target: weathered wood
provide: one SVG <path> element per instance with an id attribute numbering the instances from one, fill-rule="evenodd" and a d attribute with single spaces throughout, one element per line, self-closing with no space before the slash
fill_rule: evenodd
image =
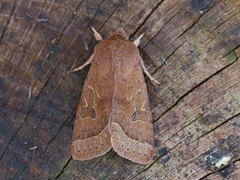
<path id="1" fill-rule="evenodd" d="M 49 0 L 0 0 L 0 175 L 0 179 L 143 179 L 237 179 L 239 176 L 240 143 L 240 1 L 202 0 L 157 0 L 130 0 L 126 1 L 116 0 L 67 0 L 63 1 Z M 161 84 L 155 87 L 146 76 L 154 122 L 155 144 L 156 149 L 155 160 L 151 165 L 140 165 L 129 161 L 119 156 L 112 150 L 104 156 L 88 161 L 75 161 L 71 158 L 70 149 L 73 121 L 81 92 L 88 68 L 76 73 L 67 74 L 67 70 L 74 66 L 84 63 L 90 55 L 96 42 L 90 29 L 92 24 L 105 38 L 119 27 L 123 28 L 133 40 L 144 32 L 145 34 L 140 44 L 142 56 L 149 71 Z M 164 64 L 160 57 L 165 59 L 168 65 Z"/>

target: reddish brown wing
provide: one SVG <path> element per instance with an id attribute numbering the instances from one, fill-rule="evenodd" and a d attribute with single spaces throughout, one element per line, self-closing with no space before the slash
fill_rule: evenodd
<path id="1" fill-rule="evenodd" d="M 115 76 L 112 106 L 112 111 L 110 119 L 110 126 L 111 140 L 112 146 L 117 153 L 121 156 L 126 158 L 132 161 L 142 164 L 147 164 L 151 162 L 154 154 L 153 131 L 152 119 L 147 90 L 142 70 L 140 63 L 140 56 L 137 48 L 132 42 L 128 41 L 118 41 L 118 48 L 113 56 L 116 62 L 118 62 L 115 68 Z"/>
<path id="2" fill-rule="evenodd" d="M 111 148 L 110 136 L 108 128 L 109 116 L 112 108 L 111 107 L 113 88 L 113 80 L 114 72 L 111 66 L 111 61 L 106 44 L 104 40 L 98 44 L 95 48 L 94 53 L 94 57 L 86 80 L 84 85 L 77 112 L 76 119 L 74 124 L 74 128 L 72 140 L 72 155 L 73 159 L 78 160 L 87 160 L 104 154 L 110 150 Z"/>

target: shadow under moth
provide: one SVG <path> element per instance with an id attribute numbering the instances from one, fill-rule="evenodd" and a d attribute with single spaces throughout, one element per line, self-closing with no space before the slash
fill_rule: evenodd
<path id="1" fill-rule="evenodd" d="M 78 160 L 88 160 L 105 154 L 112 148 L 121 156 L 135 162 L 142 164 L 147 164 L 151 162 L 154 155 L 154 143 L 152 119 L 147 90 L 142 68 L 150 79 L 158 83 L 147 71 L 140 56 L 137 46 L 139 45 L 142 34 L 138 39 L 133 42 L 130 41 L 123 30 L 119 29 L 107 39 L 103 40 L 99 33 L 93 28 L 95 38 L 101 41 L 94 47 L 94 52 L 87 62 L 81 66 L 71 71 L 78 71 L 90 63 L 91 65 L 82 92 L 78 107 L 74 124 L 74 129 L 73 133 L 71 151 L 73 159 Z"/>

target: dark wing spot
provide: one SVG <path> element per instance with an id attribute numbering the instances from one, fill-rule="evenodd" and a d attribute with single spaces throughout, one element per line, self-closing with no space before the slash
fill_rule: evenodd
<path id="1" fill-rule="evenodd" d="M 132 121 L 136 121 L 136 112 L 137 114 L 136 110 L 132 115 L 131 119 Z"/>
<path id="2" fill-rule="evenodd" d="M 96 114 L 95 110 L 91 107 L 87 106 L 89 107 L 84 107 L 82 108 L 80 113 L 82 118 L 87 118 L 88 117 L 94 119 L 96 118 Z"/>

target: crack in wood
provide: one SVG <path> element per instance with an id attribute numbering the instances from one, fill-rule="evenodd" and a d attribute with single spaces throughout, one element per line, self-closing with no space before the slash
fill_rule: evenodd
<path id="1" fill-rule="evenodd" d="M 240 113 L 236 113 L 238 114 L 234 115 L 221 123 L 209 131 L 203 134 L 194 140 L 192 143 L 196 141 L 205 136 L 214 131 L 228 122 L 232 120 L 232 119 L 237 117 L 240 116 Z"/>
<path id="2" fill-rule="evenodd" d="M 201 17 L 211 10 L 212 8 L 218 4 L 219 3 L 215 4 L 208 9 L 197 18 L 192 24 L 181 33 L 179 34 L 177 38 L 179 38 L 183 35 L 188 31 L 191 29 L 200 21 Z M 200 26 L 201 28 L 201 25 Z"/>
<path id="3" fill-rule="evenodd" d="M 70 156 L 65 164 L 62 168 L 60 172 L 55 176 L 55 179 L 57 179 L 63 174 L 65 169 L 69 164 L 72 159 L 72 157 Z"/>
<path id="4" fill-rule="evenodd" d="M 35 99 L 35 101 L 34 101 L 22 122 L 17 129 L 13 135 L 10 139 L 10 140 L 7 145 L 2 154 L 0 157 L 0 161 L 1 161 L 8 149 L 11 143 L 17 134 L 23 126 L 25 123 L 29 115 L 33 109 L 33 108 L 36 104 L 37 103 L 40 96 L 46 86 L 54 73 L 57 68 L 58 64 L 60 63 L 61 59 L 59 59 L 56 63 L 56 64 L 53 69 L 50 73 L 48 78 L 43 85 Z M 68 24 L 67 25 L 64 29 L 64 32 L 68 26 L 69 25 L 70 25 L 72 20 L 74 19 L 75 15 L 76 14 L 73 14 L 71 19 L 70 19 Z M 56 42 L 56 44 L 58 44 L 63 36 L 63 34 L 61 34 L 59 38 Z M 76 9 L 76 11 L 79 9 L 82 2 L 80 2 Z M 15 10 L 12 10 L 11 16 L 13 15 L 13 11 Z M 48 57 L 52 55 L 50 54 L 48 54 Z M 16 4 L 16 0 L 14 1 Z"/>
<path id="5" fill-rule="evenodd" d="M 176 38 L 179 38 L 189 30 L 193 27 L 194 27 L 194 25 L 198 23 L 203 15 L 210 11 L 213 7 L 217 5 L 218 4 L 215 4 L 212 6 L 202 14 L 187 28 Z M 142 49 L 146 48 L 149 43 L 158 35 L 167 24 L 171 22 L 171 20 L 179 13 L 177 13 L 173 15 L 163 26 L 146 44 Z M 175 49 L 166 59 L 166 60 L 176 52 L 185 42 L 184 42 L 181 44 L 176 48 Z M 154 74 L 160 69 L 163 67 L 164 63 L 163 64 L 156 68 L 152 74 Z M 139 28 L 129 37 L 133 37 L 134 34 L 136 34 L 136 32 L 141 28 Z M 142 27 L 146 22 L 147 20 L 141 25 Z M 162 2 L 161 2 L 157 5 L 159 6 Z M 153 14 L 152 12 L 151 16 Z M 155 11 L 157 8 L 154 10 Z"/>
<path id="6" fill-rule="evenodd" d="M 129 37 L 129 39 L 132 39 L 134 36 L 139 30 L 146 22 L 151 16 L 158 8 L 164 1 L 165 0 L 160 0 L 155 7 L 152 8 L 151 12 L 147 15 L 143 21 L 136 29 Z"/>
<path id="7" fill-rule="evenodd" d="M 50 77 L 44 84 L 40 90 L 38 95 L 36 96 L 35 100 L 31 106 L 25 117 L 22 122 L 17 129 L 13 135 L 10 139 L 10 140 L 7 145 L 5 149 L 0 157 L 0 161 L 1 161 L 8 149 L 11 143 L 15 137 L 22 127 L 26 121 L 33 108 L 37 102 L 43 90 L 47 84 L 50 79 Z M 52 71 L 51 75 L 53 73 Z"/>
<path id="8" fill-rule="evenodd" d="M 168 141 L 175 136 L 184 129 L 192 124 L 198 120 L 199 116 L 202 116 L 206 113 L 208 112 L 206 110 L 205 112 L 196 117 L 193 121 L 191 121 L 187 124 L 178 130 L 164 141 L 158 146 L 161 146 L 167 142 Z"/>
<path id="9" fill-rule="evenodd" d="M 100 32 L 107 23 L 109 21 L 116 11 L 120 6 L 122 2 L 122 0 L 120 0 L 119 4 L 117 6 L 110 15 L 104 22 L 100 28 L 99 27 L 98 32 Z M 91 44 L 94 39 L 95 41 L 95 39 L 93 36 L 90 41 L 89 45 L 90 47 L 90 43 Z M 96 17 L 95 15 L 94 19 Z"/>
<path id="10" fill-rule="evenodd" d="M 159 160 L 167 154 L 176 148 L 180 143 L 181 142 L 178 143 L 173 147 L 170 149 L 169 149 L 154 160 L 154 162 L 153 162 L 144 169 L 142 170 L 136 175 L 132 177 L 131 176 L 131 180 L 134 180 L 135 178 L 143 173 L 149 169 L 156 163 L 159 161 L 157 160 Z"/>
<path id="11" fill-rule="evenodd" d="M 188 92 L 185 96 L 180 97 L 175 105 L 171 107 L 172 108 L 168 110 L 161 114 L 161 116 L 155 121 L 153 122 L 155 122 L 165 114 L 169 111 L 175 106 L 185 97 L 189 94 L 195 89 L 200 86 L 204 83 L 206 82 L 214 76 L 215 76 L 219 73 L 233 64 L 237 61 L 238 61 L 238 59 L 236 60 L 230 64 L 229 64 L 213 74 L 209 77 L 203 81 L 199 84 L 197 85 L 199 86 L 195 87 L 189 91 Z M 192 143 L 199 139 L 199 138 L 204 136 L 210 133 L 216 129 L 223 125 L 235 117 L 239 116 L 240 114 L 240 113 L 238 113 L 227 120 L 220 124 L 219 125 L 208 132 L 204 134 L 198 138 L 194 141 Z M 192 121 L 185 126 L 179 130 L 174 134 L 164 141 L 160 146 L 166 142 L 170 139 L 176 134 L 197 120 L 197 118 L 193 121 Z M 156 161 L 155 162 L 145 169 L 138 174 L 139 175 L 143 172 L 150 168 Z M 170 150 L 168 152 L 175 148 L 178 144 L 176 145 Z M 234 50 L 238 48 L 238 46 L 234 48 Z M 157 159 L 159 159 L 163 156 L 161 156 Z M 226 55 L 222 57 L 225 57 L 229 54 Z M 232 51 L 229 53 L 230 54 Z"/>
<path id="12" fill-rule="evenodd" d="M 189 144 L 189 145 L 197 141 L 201 138 L 202 138 L 207 135 L 213 132 L 219 128 L 223 126 L 233 119 L 239 116 L 240 116 L 240 113 L 236 113 L 238 114 L 232 116 L 215 127 L 207 132 L 198 137 L 193 141 Z M 179 167 L 179 169 L 181 169 L 191 163 L 193 161 L 189 161 L 186 165 L 185 163 L 184 165 Z M 230 164 L 232 162 L 229 162 L 226 166 Z"/>
<path id="13" fill-rule="evenodd" d="M 230 164 L 234 164 L 239 161 L 240 161 L 240 158 L 235 160 L 231 162 L 230 162 L 226 165 L 220 168 L 216 171 L 211 171 L 213 172 L 208 173 L 200 178 L 198 179 L 201 180 L 205 180 L 203 179 L 207 180 L 207 177 L 211 175 L 216 173 L 220 173 L 220 171 L 224 169 Z"/>
<path id="14" fill-rule="evenodd" d="M 75 115 L 74 115 L 76 111 L 76 109 L 73 110 L 75 111 L 73 111 L 71 116 L 64 121 L 60 127 L 55 135 L 51 138 L 46 147 L 44 151 L 42 152 L 37 156 L 34 158 L 38 158 L 42 155 L 46 153 L 50 145 L 55 139 L 57 136 L 61 131 L 66 124 L 72 121 L 75 119 Z M 34 159 L 32 156 L 31 158 L 21 170 L 19 174 L 17 172 L 13 179 L 17 178 L 16 177 L 21 175 L 25 170 L 28 166 L 28 164 Z M 70 118 L 70 121 L 69 120 Z"/>
<path id="15" fill-rule="evenodd" d="M 94 15 L 93 14 L 94 19 L 97 15 L 101 7 L 102 3 L 106 2 L 104 1 L 106 0 L 102 0 L 98 5 L 97 9 Z"/>
<path id="16" fill-rule="evenodd" d="M 222 126 L 230 121 L 235 118 L 240 116 L 240 113 L 237 113 L 215 127 L 209 131 L 203 134 L 190 143 L 191 144 L 195 142 L 201 138 L 209 134 L 218 129 Z M 149 169 L 156 161 L 168 153 L 173 150 L 180 144 L 182 143 L 180 142 L 177 144 L 172 148 L 162 155 L 149 166 L 140 172 L 135 176 L 134 175 L 133 179 Z M 191 122 L 185 126 L 178 131 L 178 132 L 184 129 L 191 124 L 193 123 Z M 193 161 L 189 161 L 187 164 L 183 164 L 185 165 L 178 168 L 180 169 L 186 166 Z M 233 162 L 230 162 L 229 163 L 225 165 L 225 166 L 218 170 L 219 171 L 223 169 L 227 166 Z M 175 134 L 169 138 L 163 143 L 160 146 L 163 144 L 175 135 Z M 212 174 L 216 172 L 211 172 L 213 173 L 209 173 L 207 176 Z M 234 162 L 240 160 L 238 159 L 234 161 Z M 205 176 L 204 177 L 205 179 Z"/>
<path id="17" fill-rule="evenodd" d="M 109 174 L 112 174 L 108 172 L 110 172 L 112 167 L 114 167 L 115 164 L 120 163 L 118 161 L 114 161 L 103 173 L 99 175 L 100 179 L 106 179 L 107 178 Z M 116 156 L 117 154 L 117 152 L 116 154 L 114 150 L 114 154 L 113 152 L 112 157 Z M 125 159 L 120 159 L 123 161 L 125 161 Z"/>
<path id="18" fill-rule="evenodd" d="M 65 32 L 67 29 L 67 28 L 71 27 L 71 26 L 74 21 L 73 21 L 76 16 L 76 14 L 74 13 L 72 13 L 72 17 L 63 29 L 63 34 L 67 33 Z M 77 6 L 74 11 L 75 12 L 77 12 L 81 6 L 84 1 L 81 1 Z M 61 35 L 58 42 L 56 43 L 57 45 L 62 37 L 62 33 Z"/>
<path id="19" fill-rule="evenodd" d="M 16 9 L 17 0 L 14 0 L 12 8 L 9 16 L 6 24 L 1 35 L 0 39 L 0 43 L 1 43 L 5 33 L 12 18 L 14 13 L 15 7 Z"/>
<path id="20" fill-rule="evenodd" d="M 224 58 L 232 53 L 234 53 L 234 54 L 237 58 L 236 62 L 240 57 L 237 56 L 235 52 L 235 49 L 236 51 L 239 47 L 240 49 L 240 44 L 237 45 L 223 56 L 223 58 Z"/>
<path id="21" fill-rule="evenodd" d="M 171 54 L 168 55 L 165 59 L 166 62 L 170 57 L 174 55 L 177 50 L 184 45 L 185 42 L 184 42 L 181 44 L 172 51 Z M 153 74 L 152 72 L 153 75 L 166 64 L 165 63 L 164 61 L 160 66 L 155 69 L 157 70 L 154 70 Z"/>
<path id="22" fill-rule="evenodd" d="M 27 50 L 31 42 L 34 37 L 35 33 L 35 30 L 31 35 L 29 40 L 26 46 L 24 47 L 22 53 L 23 51 L 21 58 L 22 60 L 23 58 L 25 54 L 25 53 L 29 53 Z M 40 14 L 39 12 L 40 16 L 42 12 L 44 7 L 46 4 L 47 0 L 44 0 L 44 2 L 40 10 Z M 34 22 L 32 29 L 34 29 L 36 26 L 37 23 L 34 19 L 33 23 Z M 20 62 L 16 65 L 19 66 L 20 66 L 22 62 L 23 61 L 18 61 Z"/>
<path id="23" fill-rule="evenodd" d="M 222 22 L 218 25 L 212 30 L 210 31 L 213 32 L 217 29 L 222 25 L 228 21 L 230 19 L 239 13 L 240 13 L 240 11 L 239 11 L 235 13 Z"/>
<path id="24" fill-rule="evenodd" d="M 101 26 L 97 31 L 100 32 L 101 30 L 106 24 L 109 20 L 114 14 L 121 4 L 122 2 L 122 0 L 120 2 L 110 15 L 104 22 Z M 87 45 L 87 47 L 90 47 L 95 39 L 96 38 L 92 37 Z M 88 52 L 84 51 L 83 53 L 78 56 L 78 58 L 76 58 L 76 60 L 83 56 Z M 93 17 L 93 20 L 97 15 L 97 11 Z M 99 10 L 101 5 L 104 1 L 105 1 L 105 0 L 101 2 L 99 6 Z M 72 63 L 74 64 L 77 62 L 75 61 Z M 91 50 L 90 48 L 90 52 L 92 52 Z"/>
<path id="25" fill-rule="evenodd" d="M 157 119 L 153 121 L 153 123 L 157 122 L 161 117 L 167 113 L 174 107 L 183 99 L 192 92 L 206 82 L 212 78 L 217 75 L 221 72 L 226 69 L 232 65 L 236 62 L 238 61 L 238 57 L 236 60 L 223 67 L 208 77 L 192 88 L 184 94 L 179 98 L 177 100 L 174 104 L 164 111 L 160 116 L 156 118 Z M 231 53 L 240 46 L 239 44 L 238 46 L 233 49 L 234 50 L 230 52 L 224 56 L 223 57 L 223 58 L 230 54 Z"/>
<path id="26" fill-rule="evenodd" d="M 171 21 L 171 20 L 177 16 L 178 14 L 178 10 L 164 25 L 160 28 L 156 34 L 152 36 L 150 40 L 145 44 L 143 48 L 146 48 L 149 43 L 162 31 L 165 26 L 166 28 L 166 24 L 167 26 Z"/>

